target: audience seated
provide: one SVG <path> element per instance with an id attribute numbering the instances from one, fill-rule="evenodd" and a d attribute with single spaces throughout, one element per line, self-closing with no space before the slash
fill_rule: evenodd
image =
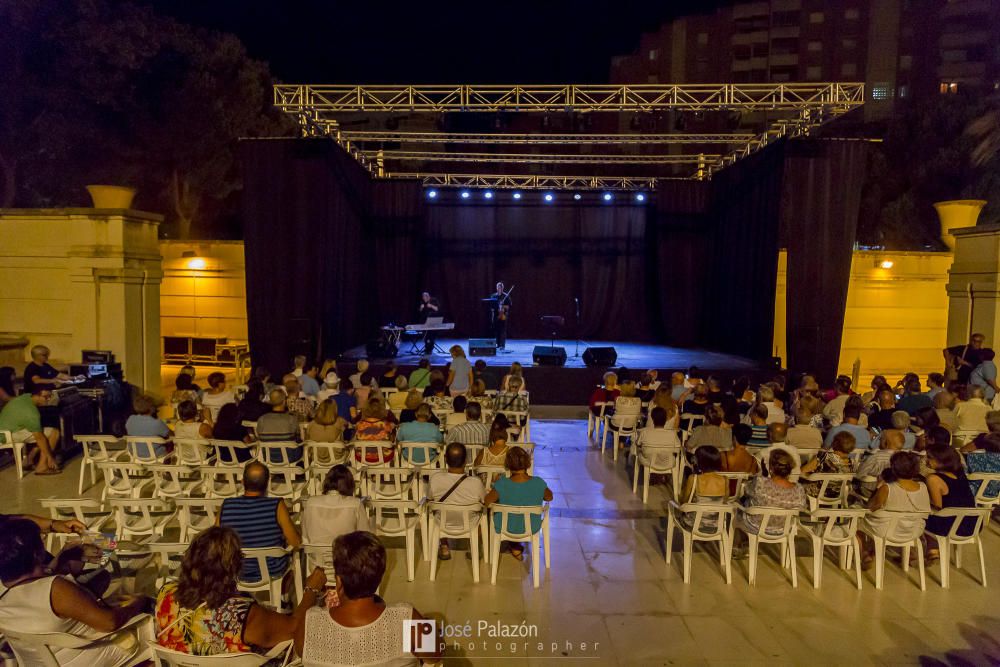
<path id="1" fill-rule="evenodd" d="M 680 496 L 680 503 L 724 503 L 728 496 L 728 480 L 718 473 L 722 470 L 722 460 L 720 451 L 712 445 L 702 445 L 694 451 L 694 473 L 685 480 Z M 694 526 L 694 515 L 686 514 L 683 518 L 686 527 L 714 533 L 718 524 L 718 514 L 706 513 L 702 515 L 700 526 Z"/>
<path id="2" fill-rule="evenodd" d="M 598 387 L 592 394 L 589 403 L 589 408 L 594 415 L 600 415 L 602 411 L 598 403 L 607 403 L 614 404 L 620 393 L 618 386 L 618 378 L 615 373 L 609 371 L 604 374 L 603 379 L 604 383 L 602 387 Z M 603 414 L 613 414 L 613 406 L 605 406 Z"/>
<path id="3" fill-rule="evenodd" d="M 495 503 L 518 506 L 535 506 L 553 500 L 553 493 L 542 478 L 529 475 L 527 471 L 531 466 L 530 456 L 522 447 L 514 446 L 509 448 L 506 454 L 504 465 L 510 476 L 497 478 L 492 489 L 485 497 L 484 504 L 489 506 Z M 523 532 L 525 528 L 522 516 L 510 516 L 506 528 L 513 532 Z M 517 560 L 523 560 L 523 546 L 517 542 L 508 544 L 511 555 Z M 532 533 L 540 529 L 542 517 L 534 514 L 530 516 Z M 498 514 L 494 518 L 494 530 L 501 530 L 500 518 Z"/>
<path id="4" fill-rule="evenodd" d="M 764 385 L 760 387 L 758 394 L 759 398 L 759 402 L 767 408 L 768 414 L 766 421 L 767 424 L 778 423 L 784 423 L 786 419 L 785 413 L 776 398 L 774 388 L 768 385 Z"/>
<path id="5" fill-rule="evenodd" d="M 448 469 L 432 474 L 429 479 L 429 498 L 433 501 L 458 505 L 467 505 L 484 502 L 485 488 L 479 476 L 469 476 L 465 469 L 467 458 L 467 450 L 461 442 L 452 442 L 445 450 L 445 463 Z M 438 555 L 441 560 L 449 560 L 451 556 L 448 538 L 441 538 Z M 463 526 L 462 516 L 447 516 L 446 520 L 447 526 Z"/>
<path id="6" fill-rule="evenodd" d="M 701 446 L 710 445 L 721 451 L 732 449 L 732 430 L 723 424 L 723 409 L 717 405 L 710 405 L 705 412 L 705 422 L 701 425 L 694 428 L 684 445 L 690 451 L 694 451 Z"/>
<path id="7" fill-rule="evenodd" d="M 465 422 L 466 418 L 465 412 L 468 402 L 468 400 L 465 395 L 454 396 L 452 403 L 452 412 L 448 413 L 445 422 L 445 426 L 446 430 Z"/>
<path id="8" fill-rule="evenodd" d="M 406 406 L 406 402 L 409 391 L 408 382 L 406 377 L 402 375 L 397 375 L 394 380 L 394 384 L 396 391 L 389 394 L 387 400 L 389 409 L 396 410 L 401 410 Z"/>
<path id="9" fill-rule="evenodd" d="M 508 378 L 507 389 L 499 391 L 495 400 L 495 411 L 527 412 L 529 407 L 527 395 L 522 391 L 522 379 L 515 374 Z"/>
<path id="10" fill-rule="evenodd" d="M 485 360 L 479 358 L 474 364 L 473 373 L 474 381 L 481 381 L 485 390 L 495 391 L 499 389 L 499 383 L 495 374 L 489 368 Z"/>
<path id="11" fill-rule="evenodd" d="M 851 379 L 841 376 L 837 380 L 834 386 L 835 395 L 832 399 L 828 401 L 823 409 L 823 415 L 827 422 L 833 427 L 840 425 L 843 421 L 843 411 L 846 404 L 847 400 L 852 394 L 851 385 Z"/>
<path id="12" fill-rule="evenodd" d="M 940 423 L 950 431 L 954 433 L 957 428 L 957 421 L 955 413 L 956 398 L 954 394 L 948 391 L 943 391 L 936 394 L 934 398 L 934 407 L 940 420 Z"/>
<path id="13" fill-rule="evenodd" d="M 849 454 L 855 450 L 856 441 L 853 435 L 846 431 L 840 431 L 833 439 L 829 449 L 822 449 L 810 460 L 801 467 L 801 475 L 809 475 L 814 473 L 855 474 L 855 465 Z M 814 498 L 818 497 L 823 482 L 817 481 L 812 482 L 803 480 L 803 485 L 808 495 Z M 842 482 L 832 482 L 827 486 L 826 499 L 839 497 L 842 490 Z"/>
<path id="14" fill-rule="evenodd" d="M 860 464 L 857 471 L 857 478 L 872 477 L 879 477 L 889 466 L 892 456 L 903 449 L 905 441 L 902 432 L 895 430 L 890 430 L 885 432 L 881 439 L 879 448 L 868 455 Z M 860 486 L 861 494 L 866 497 L 876 490 L 876 484 L 865 483 Z"/>
<path id="15" fill-rule="evenodd" d="M 208 418 L 213 421 L 217 418 L 218 412 L 222 405 L 235 402 L 235 397 L 232 391 L 227 389 L 226 376 L 220 372 L 213 372 L 208 377 L 209 388 L 202 393 L 201 400 L 201 405 L 209 413 Z"/>
<path id="16" fill-rule="evenodd" d="M 295 628 L 310 607 L 316 604 L 315 590 L 323 587 L 326 581 L 322 571 L 317 569 L 305 580 L 306 591 L 294 613 L 286 615 L 269 610 L 256 602 L 251 595 L 237 591 L 242 566 L 241 541 L 235 530 L 217 525 L 206 530 L 193 539 L 182 559 L 179 577 L 176 581 L 168 581 L 158 592 L 155 607 L 157 642 L 167 649 L 197 656 L 206 656 L 253 652 L 265 654 L 273 647 L 293 638 Z"/>
<path id="17" fill-rule="evenodd" d="M 338 536 L 361 530 L 366 531 L 370 530 L 370 520 L 362 499 L 355 496 L 355 481 L 351 470 L 345 465 L 339 464 L 332 467 L 325 476 L 322 487 L 322 495 L 310 497 L 304 502 L 301 523 L 303 544 L 322 545 L 332 544 Z M 325 568 L 331 567 L 330 559 L 326 558 L 322 563 L 313 564 Z"/>
<path id="18" fill-rule="evenodd" d="M 408 385 L 411 390 L 422 390 L 429 386 L 431 372 L 429 359 L 423 358 L 418 363 L 418 368 L 411 372 L 408 378 Z"/>
<path id="19" fill-rule="evenodd" d="M 382 400 L 376 397 L 370 397 L 364 407 L 361 417 L 356 426 L 355 441 L 394 441 L 396 433 L 396 423 L 388 418 L 389 414 Z M 383 461 L 392 461 L 396 450 L 390 447 L 382 447 L 382 453 Z M 365 463 L 379 463 L 378 454 L 374 451 L 366 451 L 365 456 Z M 361 461 L 361 451 L 355 451 L 355 457 L 357 461 Z"/>
<path id="20" fill-rule="evenodd" d="M 704 415 L 707 408 L 710 404 L 708 397 L 708 387 L 703 384 L 698 384 L 694 389 L 692 398 L 685 401 L 683 404 L 682 412 L 686 414 L 695 415 Z"/>
<path id="21" fill-rule="evenodd" d="M 321 388 L 317 379 L 319 370 L 316 364 L 311 362 L 303 368 L 303 372 L 298 378 L 301 388 L 301 394 L 315 401 Z"/>
<path id="22" fill-rule="evenodd" d="M 523 366 L 517 361 L 511 363 L 509 371 L 503 378 L 500 384 L 499 390 L 507 392 L 515 391 L 510 385 L 512 380 L 515 377 L 520 379 L 520 389 L 516 390 L 517 391 L 526 391 L 527 389 L 526 382 L 523 375 Z"/>
<path id="23" fill-rule="evenodd" d="M 927 450 L 927 465 L 934 472 L 926 476 L 926 484 L 932 510 L 936 511 L 945 508 L 972 508 L 976 506 L 975 497 L 966 474 L 961 457 L 957 450 L 947 445 L 942 446 L 938 445 Z M 928 559 L 932 561 L 939 557 L 936 537 L 947 536 L 956 519 L 931 515 L 927 520 L 925 538 Z M 964 518 L 956 533 L 963 538 L 972 535 L 976 522 L 975 518 Z"/>
<path id="24" fill-rule="evenodd" d="M 991 404 L 998 390 L 997 379 L 997 368 L 994 361 L 995 357 L 995 351 L 989 348 L 982 348 L 979 353 L 980 363 L 971 371 L 969 379 L 969 384 L 981 388 L 984 394 L 983 398 L 986 402 Z"/>
<path id="25" fill-rule="evenodd" d="M 315 400 L 319 403 L 325 400 L 332 398 L 340 392 L 340 379 L 335 370 L 329 370 L 324 376 L 323 384 L 315 396 Z"/>
<path id="26" fill-rule="evenodd" d="M 918 378 L 912 378 L 905 383 L 904 393 L 897 404 L 897 409 L 904 411 L 911 416 L 915 415 L 919 409 L 926 407 L 933 407 L 933 402 L 932 398 L 923 392 Z"/>
<path id="27" fill-rule="evenodd" d="M 897 410 L 892 413 L 892 428 L 883 430 L 881 434 L 872 440 L 872 448 L 876 450 L 879 446 L 879 441 L 884 434 L 890 431 L 897 431 L 903 434 L 904 438 L 903 450 L 913 450 L 917 442 L 917 436 L 910 428 L 911 422 L 910 415 L 903 410 Z"/>
<path id="28" fill-rule="evenodd" d="M 211 437 L 218 440 L 239 441 L 249 444 L 252 440 L 248 429 L 242 425 L 238 407 L 234 404 L 226 404 L 220 409 L 218 419 L 213 426 Z M 241 449 L 236 452 L 238 460 L 234 462 L 228 459 L 228 450 L 219 449 L 219 457 L 223 463 L 243 463 L 251 458 L 251 451 L 247 449 Z"/>
<path id="29" fill-rule="evenodd" d="M 424 403 L 424 397 L 422 391 L 415 389 L 411 389 L 408 393 L 405 402 L 405 406 L 400 415 L 399 420 L 400 424 L 416 420 L 416 411 L 419 406 Z"/>
<path id="30" fill-rule="evenodd" d="M 616 428 L 626 427 L 631 428 L 635 426 L 642 413 L 642 401 L 636 394 L 636 385 L 634 381 L 629 380 L 621 383 L 619 396 L 614 400 L 614 412 L 610 419 L 612 426 Z"/>
<path id="31" fill-rule="evenodd" d="M 307 440 L 318 442 L 342 442 L 346 431 L 350 426 L 346 420 L 339 416 L 336 402 L 328 399 L 318 404 L 313 421 L 309 423 L 306 432 Z"/>
<path id="32" fill-rule="evenodd" d="M 286 394 L 285 404 L 287 413 L 295 417 L 299 423 L 304 423 L 313 419 L 315 407 L 313 400 L 305 396 L 302 391 L 300 380 L 291 374 L 284 375 L 282 383 Z"/>
<path id="33" fill-rule="evenodd" d="M 969 398 L 958 403 L 955 408 L 956 431 L 960 432 L 981 433 L 987 433 L 986 414 L 992 410 L 991 406 L 984 400 L 985 392 L 981 386 L 970 386 L 968 390 Z"/>
<path id="34" fill-rule="evenodd" d="M 873 446 L 869 430 L 860 424 L 861 408 L 856 402 L 845 406 L 843 414 L 843 420 L 841 424 L 832 428 L 828 431 L 824 440 L 824 446 L 829 447 L 838 433 L 843 432 L 848 432 L 853 436 L 857 447 L 861 449 L 869 449 Z M 891 430 L 891 421 L 889 427 Z"/>
<path id="35" fill-rule="evenodd" d="M 768 424 L 767 426 L 768 411 L 767 407 L 761 404 L 757 404 L 752 407 L 748 413 L 749 421 L 752 433 L 749 443 L 750 446 L 759 447 L 764 447 L 768 446 L 770 442 L 767 433 Z"/>
<path id="36" fill-rule="evenodd" d="M 867 425 L 880 430 L 892 429 L 891 416 L 896 409 L 896 400 L 895 395 L 891 389 L 883 388 L 877 395 L 878 404 L 877 409 L 873 411 Z"/>
<path id="37" fill-rule="evenodd" d="M 676 410 L 670 419 L 667 411 L 662 407 L 656 406 L 651 409 L 647 425 L 638 432 L 638 443 L 659 446 L 680 446 L 680 441 L 677 430 L 677 415 Z"/>
<path id="38" fill-rule="evenodd" d="M 732 448 L 728 451 L 721 451 L 722 463 L 722 470 L 726 472 L 756 474 L 759 470 L 758 462 L 746 447 L 752 437 L 752 428 L 745 424 L 737 424 L 732 427 Z"/>
<path id="39" fill-rule="evenodd" d="M 795 425 L 788 429 L 786 437 L 786 442 L 790 445 L 798 448 L 813 449 L 818 448 L 823 446 L 823 435 L 821 430 L 811 425 L 813 415 L 809 408 L 804 406 L 800 402 L 795 411 Z"/>
<path id="40" fill-rule="evenodd" d="M 489 446 L 478 453 L 474 463 L 476 465 L 501 466 L 505 465 L 508 448 L 508 433 L 506 429 L 495 427 L 490 429 L 489 438 Z"/>
<path id="41" fill-rule="evenodd" d="M 377 383 L 373 375 L 370 371 L 370 362 L 366 359 L 360 359 L 357 363 L 357 371 L 348 378 L 351 382 L 355 390 L 357 399 L 359 404 L 364 405 L 371 393 L 372 389 L 377 389 Z"/>
<path id="42" fill-rule="evenodd" d="M 744 504 L 748 507 L 765 507 L 787 509 L 803 509 L 807 507 L 806 492 L 802 486 L 791 481 L 789 477 L 797 466 L 797 461 L 787 452 L 781 449 L 771 451 L 766 462 L 768 476 L 757 475 L 750 478 L 747 483 Z M 761 517 L 754 515 L 741 515 L 738 519 L 741 529 L 746 533 L 759 534 Z M 782 532 L 783 523 L 775 520 L 763 527 L 766 534 L 778 534 Z M 745 552 L 734 550 L 734 557 L 742 557 Z"/>
<path id="43" fill-rule="evenodd" d="M 900 520 L 896 524 L 894 534 L 887 533 L 891 526 L 892 512 L 918 512 L 928 514 L 931 510 L 929 494 L 921 474 L 919 457 L 911 452 L 893 451 L 876 490 L 868 503 L 869 514 L 863 519 L 866 528 L 877 535 L 884 536 L 895 541 L 913 540 L 922 535 L 925 528 L 925 519 Z M 872 565 L 874 545 L 862 534 L 865 544 L 865 554 L 863 558 L 863 568 L 868 569 Z M 901 448 L 901 437 L 892 439 L 898 442 Z"/>
<path id="44" fill-rule="evenodd" d="M 238 535 L 243 548 L 288 547 L 298 547 L 302 541 L 292 521 L 288 508 L 282 499 L 267 496 L 271 474 L 266 465 L 253 460 L 244 467 L 243 479 L 244 495 L 237 497 L 227 498 L 223 501 L 217 520 L 218 525 L 232 528 Z M 244 558 L 239 579 L 248 582 L 261 581 L 261 573 L 256 560 L 252 558 Z M 267 558 L 267 566 L 271 576 L 279 576 L 288 567 L 289 555 L 278 558 Z"/>
<path id="45" fill-rule="evenodd" d="M 432 409 L 448 412 L 452 410 L 452 399 L 443 377 L 437 376 L 432 379 L 431 383 L 424 391 L 424 401 L 431 405 Z"/>
<path id="46" fill-rule="evenodd" d="M 172 434 L 170 429 L 164 421 L 155 416 L 156 409 L 152 399 L 145 395 L 138 395 L 133 402 L 134 413 L 125 422 L 127 436 L 144 437 L 153 437 L 169 439 Z M 149 457 L 153 454 L 158 458 L 167 455 L 167 446 L 163 444 L 155 444 L 151 455 L 149 446 L 145 443 L 139 443 L 136 447 L 136 452 L 138 456 L 145 458 Z M 3 420 L 0 413 L 0 424 Z"/>
<path id="47" fill-rule="evenodd" d="M 482 408 L 480 403 L 476 401 L 469 401 L 466 406 L 464 422 L 448 429 L 446 439 L 448 443 L 460 443 L 468 445 L 489 445 L 490 426 L 482 421 Z"/>
<path id="48" fill-rule="evenodd" d="M 422 403 L 415 412 L 416 420 L 399 425 L 395 440 L 400 443 L 407 442 L 432 443 L 443 443 L 443 436 L 438 426 L 430 422 L 430 418 L 433 414 L 430 404 Z M 410 459 L 410 453 L 404 452 L 404 458 L 415 464 L 424 464 L 429 462 L 425 460 L 425 452 L 421 450 L 414 450 Z M 432 461 L 436 456 L 437 452 L 431 452 Z"/>
<path id="49" fill-rule="evenodd" d="M 970 473 L 1000 473 L 1000 433 L 992 432 L 978 437 L 971 443 L 966 444 L 961 450 L 964 454 L 966 470 Z M 991 498 L 1000 496 L 1000 481 L 990 481 L 985 494 Z M 973 493 L 978 493 L 981 481 L 969 481 Z"/>
<path id="50" fill-rule="evenodd" d="M 241 421 L 256 422 L 260 416 L 271 411 L 270 399 L 269 395 L 271 391 L 265 391 L 265 386 L 262 379 L 255 377 L 249 380 L 247 386 L 247 392 L 238 404 L 238 413 Z"/>
<path id="51" fill-rule="evenodd" d="M 138 596 L 105 602 L 66 575 L 68 571 L 66 559 L 56 561 L 54 571 L 48 567 L 51 560 L 44 546 L 39 525 L 30 519 L 15 518 L 5 520 L 0 535 L 0 581 L 5 589 L 0 598 L 0 633 L 5 629 L 36 634 L 47 633 L 64 633 L 83 639 L 95 639 L 106 633 L 119 629 L 135 616 L 150 611 L 150 599 Z M 126 664 L 143 647 L 133 633 L 130 640 L 101 642 L 83 649 L 55 648 L 57 664 L 77 667 Z M 31 655 L 29 646 L 18 648 L 15 642 L 14 648 Z M 84 554 L 78 550 L 72 558 L 81 559 Z"/>
<path id="52" fill-rule="evenodd" d="M 384 371 L 377 381 L 379 388 L 392 388 L 396 387 L 396 381 L 399 376 L 396 364 L 391 360 L 387 362 Z"/>
<path id="53" fill-rule="evenodd" d="M 331 397 L 337 404 L 338 414 L 351 424 L 355 422 L 359 419 L 358 400 L 355 394 L 353 382 L 349 379 L 341 379 L 338 384 L 339 388 L 339 392 Z"/>
<path id="54" fill-rule="evenodd" d="M 174 426 L 174 436 L 183 439 L 207 439 L 213 437 L 213 426 L 211 422 L 200 419 L 202 415 L 194 401 L 186 400 L 177 405 L 178 422 Z"/>
<path id="55" fill-rule="evenodd" d="M 0 431 L 9 431 L 14 442 L 36 446 L 27 450 L 29 463 L 36 457 L 35 475 L 50 475 L 62 473 L 54 454 L 58 446 L 60 435 L 59 430 L 53 427 L 42 427 L 39 407 L 48 405 L 52 398 L 52 391 L 47 385 L 38 384 L 31 393 L 26 393 L 13 398 L 6 403 L 0 411 Z"/>
<path id="56" fill-rule="evenodd" d="M 289 414 L 287 406 L 287 397 L 282 389 L 273 389 L 270 395 L 272 412 L 263 415 L 257 420 L 255 429 L 259 442 L 297 442 L 299 438 L 299 420 L 293 415 Z M 298 460 L 302 457 L 301 449 L 290 452 L 289 457 L 289 462 Z"/>
<path id="57" fill-rule="evenodd" d="M 179 404 L 184 401 L 191 401 L 197 404 L 200 402 L 200 397 L 199 392 L 193 389 L 193 377 L 187 373 L 180 372 L 175 379 L 175 389 L 171 395 L 170 402 L 175 405 Z"/>
<path id="58" fill-rule="evenodd" d="M 404 634 L 408 631 L 403 622 L 424 618 L 411 605 L 403 603 L 388 605 L 376 595 L 386 569 L 386 552 L 378 538 L 369 532 L 357 531 L 337 538 L 333 545 L 333 570 L 335 574 L 335 595 L 328 596 L 327 606 L 310 608 L 295 630 L 295 647 L 305 667 L 327 667 L 351 665 L 419 666 L 421 657 L 431 661 L 438 657 L 436 641 L 429 642 L 431 649 L 428 653 L 407 654 L 403 650 Z"/>

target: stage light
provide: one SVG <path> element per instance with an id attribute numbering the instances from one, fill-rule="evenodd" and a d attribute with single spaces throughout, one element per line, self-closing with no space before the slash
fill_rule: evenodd
<path id="1" fill-rule="evenodd" d="M 520 192 L 514 192 L 512 196 L 514 200 L 520 200 L 522 196 Z"/>
<path id="2" fill-rule="evenodd" d="M 438 194 L 436 190 L 432 189 L 427 191 L 427 197 L 430 199 L 434 199 L 436 198 Z"/>
<path id="3" fill-rule="evenodd" d="M 635 196 L 635 200 L 640 203 L 645 201 L 646 196 L 642 193 L 637 193 Z"/>
<path id="4" fill-rule="evenodd" d="M 484 192 L 484 198 L 488 200 L 492 199 L 493 197 L 493 192 L 488 190 Z"/>
<path id="5" fill-rule="evenodd" d="M 463 190 L 460 195 L 462 199 L 469 199 L 471 195 L 470 191 L 464 190 Z"/>
<path id="6" fill-rule="evenodd" d="M 577 201 L 581 200 L 582 197 L 580 193 L 576 193 L 573 195 L 573 199 Z"/>
<path id="7" fill-rule="evenodd" d="M 881 261 L 878 266 L 882 269 L 888 270 L 893 268 L 894 264 L 892 260 L 887 259 Z"/>
<path id="8" fill-rule="evenodd" d="M 554 199 L 554 195 L 551 193 L 546 193 L 544 196 L 544 200 L 549 203 L 551 203 Z"/>
<path id="9" fill-rule="evenodd" d="M 613 195 L 610 193 L 604 193 L 602 198 L 605 202 L 609 202 L 613 200 Z"/>

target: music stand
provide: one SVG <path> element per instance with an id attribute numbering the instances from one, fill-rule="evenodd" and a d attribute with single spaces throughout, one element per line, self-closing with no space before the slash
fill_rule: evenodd
<path id="1" fill-rule="evenodd" d="M 549 330 L 551 339 L 551 346 L 554 347 L 554 343 L 559 331 L 565 324 L 565 319 L 563 316 L 555 315 L 545 315 L 540 317 L 540 320 L 545 327 Z"/>

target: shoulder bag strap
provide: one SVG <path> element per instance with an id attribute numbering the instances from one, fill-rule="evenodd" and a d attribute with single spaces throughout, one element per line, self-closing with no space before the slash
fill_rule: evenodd
<path id="1" fill-rule="evenodd" d="M 441 503 L 445 502 L 450 495 L 456 490 L 467 477 L 466 475 L 462 475 L 453 485 L 446 493 L 441 496 L 442 497 L 436 501 Z"/>

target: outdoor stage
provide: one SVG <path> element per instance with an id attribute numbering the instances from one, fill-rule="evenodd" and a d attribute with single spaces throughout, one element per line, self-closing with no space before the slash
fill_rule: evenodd
<path id="1" fill-rule="evenodd" d="M 766 370 L 758 363 L 748 358 L 706 350 L 671 347 L 663 345 L 606 341 L 580 341 L 579 356 L 575 356 L 576 340 L 556 340 L 554 345 L 564 347 L 568 353 L 565 367 L 533 365 L 532 352 L 535 346 L 550 346 L 550 339 L 508 339 L 506 351 L 498 351 L 497 356 L 469 357 L 471 361 L 482 359 L 500 375 L 514 361 L 523 364 L 526 383 L 530 392 L 532 402 L 537 405 L 584 405 L 607 368 L 586 366 L 581 357 L 588 346 L 613 346 L 619 355 L 613 369 L 627 368 L 630 375 L 636 379 L 646 370 L 653 369 L 660 371 L 660 381 L 666 380 L 669 372 L 696 366 L 703 371 L 717 373 L 727 378 L 745 374 L 757 378 Z M 447 351 L 453 344 L 460 344 L 468 353 L 468 339 L 438 338 L 437 347 L 446 353 L 436 352 L 428 357 L 434 367 L 442 367 L 450 361 Z M 425 355 L 410 353 L 410 345 L 404 341 L 396 358 L 392 360 L 408 374 Z M 353 372 L 353 361 L 367 357 L 364 345 L 347 350 L 340 358 L 340 372 Z M 371 358 L 371 362 L 379 374 L 389 359 Z"/>

